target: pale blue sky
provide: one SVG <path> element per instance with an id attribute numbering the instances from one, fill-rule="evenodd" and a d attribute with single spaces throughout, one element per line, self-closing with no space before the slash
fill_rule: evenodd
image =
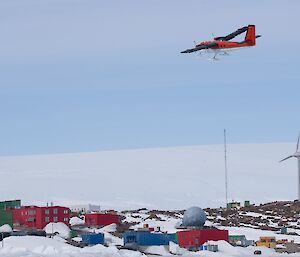
<path id="1" fill-rule="evenodd" d="M 0 4 L 0 111 L 1 118 L 0 135 L 0 155 L 6 155 L 96 151 L 94 150 L 137 148 L 222 143 L 223 128 L 227 128 L 230 143 L 295 142 L 300 127 L 299 111 L 300 82 L 299 67 L 299 19 L 300 1 L 295 1 L 196 1 L 154 0 L 146 1 L 38 0 L 2 0 Z M 193 46 L 193 40 L 201 41 L 211 39 L 212 35 L 221 36 L 247 24 L 256 24 L 258 33 L 264 36 L 257 40 L 257 47 L 239 51 L 216 62 L 200 60 L 193 55 L 181 55 L 180 51 Z"/>

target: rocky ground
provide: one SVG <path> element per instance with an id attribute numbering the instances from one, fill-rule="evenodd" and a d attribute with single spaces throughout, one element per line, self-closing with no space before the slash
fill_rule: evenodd
<path id="1" fill-rule="evenodd" d="M 299 215 L 300 211 L 300 202 L 296 201 L 278 201 L 269 203 L 257 205 L 253 205 L 246 207 L 227 209 L 222 208 L 214 209 L 208 208 L 204 210 L 208 213 L 208 220 L 212 221 L 213 223 L 217 223 L 223 226 L 233 226 L 238 227 L 242 226 L 262 229 L 263 230 L 267 230 L 276 231 L 284 226 L 288 228 L 295 229 L 300 229 Z"/>
<path id="2" fill-rule="evenodd" d="M 300 202 L 296 201 L 278 201 L 269 203 L 257 205 L 251 205 L 247 207 L 235 208 L 228 209 L 224 208 L 206 208 L 204 209 L 207 215 L 207 220 L 206 225 L 213 226 L 236 227 L 246 227 L 255 228 L 263 230 L 276 231 L 280 230 L 284 226 L 289 229 L 289 235 L 297 235 L 298 233 L 294 231 L 300 229 Z M 116 235 L 120 236 L 124 231 L 130 228 L 135 228 L 147 223 L 152 224 L 163 224 L 163 222 L 172 219 L 178 226 L 184 214 L 184 210 L 167 211 L 161 210 L 149 210 L 144 208 L 144 209 L 125 211 L 121 212 L 122 218 L 122 224 L 118 226 Z"/>

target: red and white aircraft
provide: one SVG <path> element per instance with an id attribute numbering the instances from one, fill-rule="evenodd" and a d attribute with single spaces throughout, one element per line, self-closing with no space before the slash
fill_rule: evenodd
<path id="1" fill-rule="evenodd" d="M 248 47 L 257 45 L 256 44 L 256 38 L 258 38 L 262 36 L 260 35 L 256 35 L 255 29 L 255 25 L 250 25 L 243 27 L 230 34 L 226 36 L 221 37 L 217 37 L 212 41 L 208 41 L 199 43 L 194 46 L 196 47 L 180 52 L 183 53 L 190 53 L 200 51 L 213 52 L 214 54 L 213 58 L 211 58 L 216 60 L 216 56 L 220 53 L 224 54 L 222 55 L 228 55 L 227 51 L 242 48 Z M 238 42 L 228 41 L 243 33 L 247 32 L 244 40 L 240 42 Z"/>

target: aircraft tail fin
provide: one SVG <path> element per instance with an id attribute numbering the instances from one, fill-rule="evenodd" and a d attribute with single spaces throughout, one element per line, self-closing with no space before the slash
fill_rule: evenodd
<path id="1" fill-rule="evenodd" d="M 248 27 L 247 32 L 245 37 L 245 41 L 250 43 L 250 45 L 254 46 L 256 43 L 256 38 L 255 25 L 248 25 Z"/>

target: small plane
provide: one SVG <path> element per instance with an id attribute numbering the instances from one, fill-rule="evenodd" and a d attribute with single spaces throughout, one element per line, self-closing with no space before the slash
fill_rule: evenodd
<path id="1" fill-rule="evenodd" d="M 247 25 L 249 26 L 245 26 L 226 36 L 216 37 L 211 41 L 207 41 L 196 44 L 195 43 L 195 47 L 181 52 L 182 53 L 191 53 L 199 51 L 211 52 L 214 53 L 213 60 L 217 60 L 216 56 L 219 54 L 228 55 L 228 51 L 246 47 L 255 46 L 256 44 L 256 38 L 258 38 L 262 36 L 260 35 L 256 35 L 255 29 L 255 25 Z M 228 41 L 243 33 L 247 32 L 244 40 L 240 42 L 238 42 Z"/>

